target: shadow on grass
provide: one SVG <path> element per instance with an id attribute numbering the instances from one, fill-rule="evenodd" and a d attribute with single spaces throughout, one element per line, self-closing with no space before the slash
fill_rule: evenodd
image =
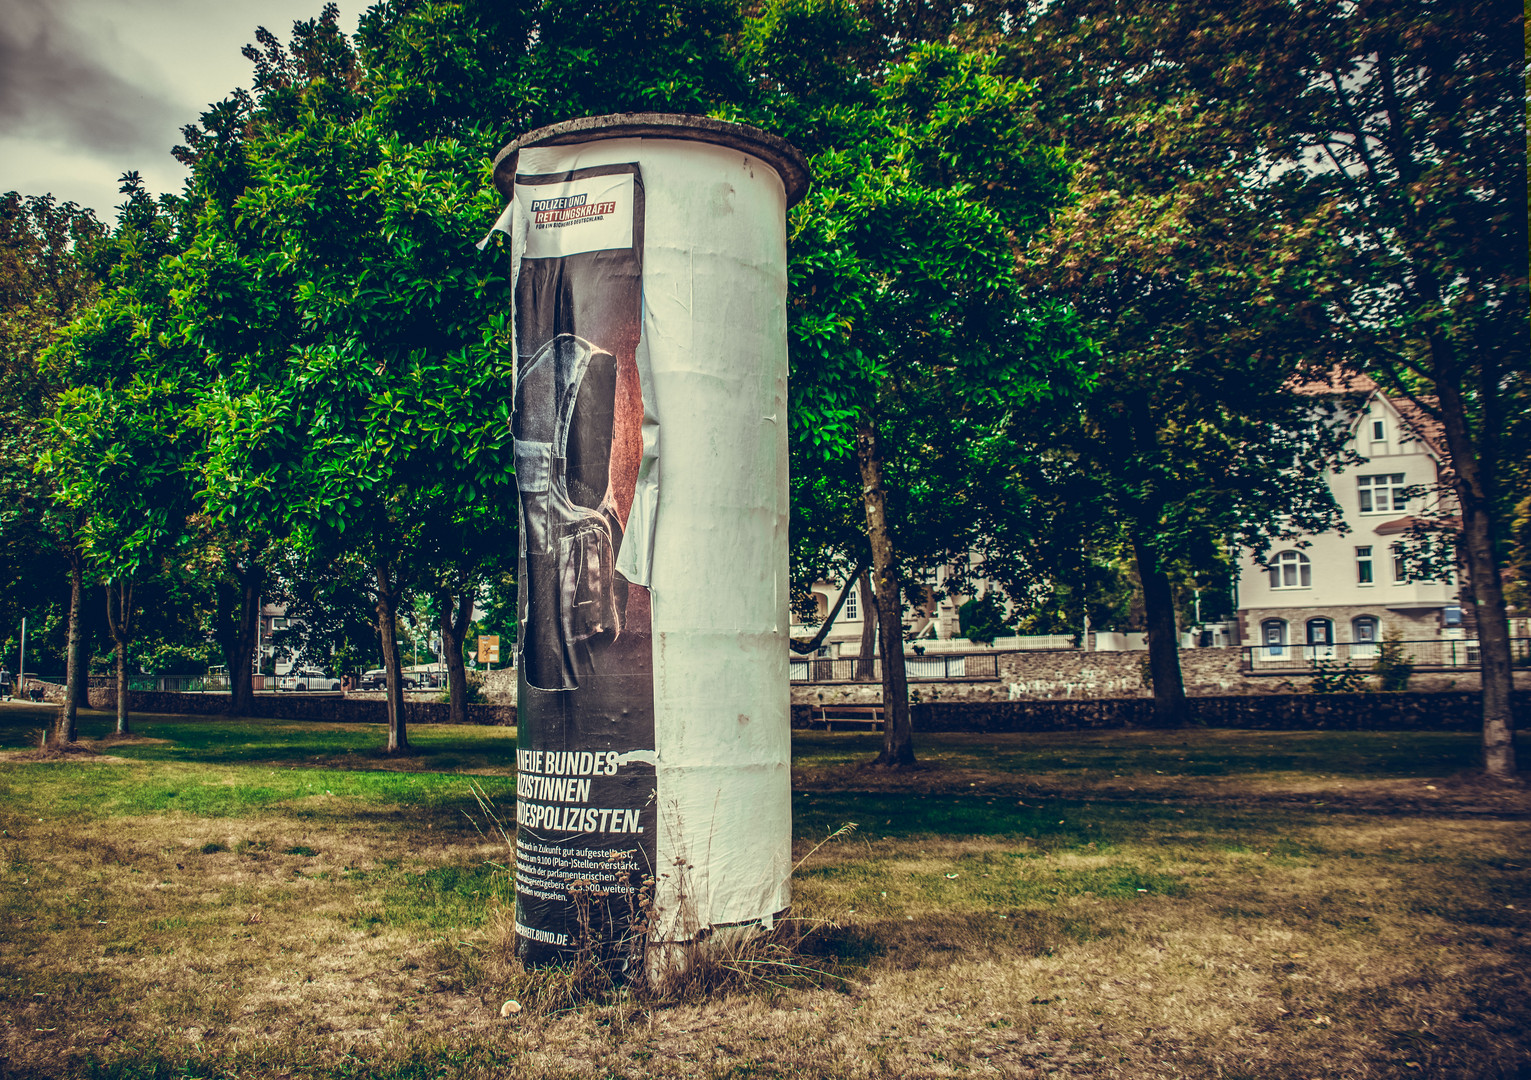
<path id="1" fill-rule="evenodd" d="M 274 812 L 297 821 L 343 825 L 433 828 L 453 836 L 487 829 L 470 786 L 475 784 L 501 807 L 514 805 L 514 776 L 468 776 L 446 772 L 404 772 L 247 764 L 222 766 L 180 762 L 107 760 L 97 758 L 83 762 L 15 764 L 0 770 L 0 820 L 24 814 L 81 820 L 174 814 L 203 818 L 264 817 Z"/>
<path id="2" fill-rule="evenodd" d="M 866 841 L 920 837 L 1027 839 L 1035 841 L 1045 850 L 1083 847 L 1175 833 L 1178 842 L 1193 842 L 1206 831 L 1230 838 L 1243 837 L 1244 844 L 1317 819 L 1318 815 L 1297 811 L 1245 810 L 1205 806 L 1178 807 L 1158 802 L 1105 801 L 1030 797 L 1022 801 L 1008 796 L 815 791 L 795 795 L 793 802 L 794 837 L 802 842 L 819 840 L 848 821 L 859 826 L 858 839 Z"/>
<path id="3" fill-rule="evenodd" d="M 1482 737 L 1472 732 L 1394 731 L 1270 731 L 1198 728 L 1174 730 L 1113 729 L 1102 731 L 1005 733 L 917 733 L 916 750 L 922 762 L 935 767 L 962 768 L 1009 774 L 1166 774 L 1204 778 L 1268 774 L 1294 774 L 1354 777 L 1358 779 L 1447 775 L 1479 766 Z M 794 767 L 827 769 L 872 761 L 882 746 L 878 733 L 793 731 Z"/>
<path id="4" fill-rule="evenodd" d="M 235 764 L 309 764 L 331 768 L 386 769 L 397 771 L 512 771 L 514 767 L 515 728 L 416 724 L 407 729 L 411 747 L 393 757 L 385 753 L 386 727 L 380 724 L 330 723 L 214 716 L 202 717 L 162 714 L 137 714 L 130 720 L 134 734 L 150 740 L 165 740 L 164 744 L 126 742 L 112 746 L 110 753 L 130 759 Z M 37 746 L 41 731 L 53 723 L 56 707 L 11 704 L 0 708 L 0 750 Z M 115 715 L 98 710 L 80 711 L 77 728 L 82 739 L 106 739 L 115 729 Z"/>

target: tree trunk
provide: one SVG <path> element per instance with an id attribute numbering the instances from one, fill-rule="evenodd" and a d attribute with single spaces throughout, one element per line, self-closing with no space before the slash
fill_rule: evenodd
<path id="1" fill-rule="evenodd" d="M 449 724 L 465 724 L 466 708 L 466 668 L 462 652 L 463 640 L 471 620 L 473 604 L 473 589 L 464 587 L 455 602 L 451 593 L 444 589 L 438 591 L 436 597 L 439 612 L 443 654 L 446 660 L 448 675 Z"/>
<path id="2" fill-rule="evenodd" d="M 261 575 L 256 574 L 247 582 L 242 582 L 238 592 L 239 600 L 230 648 L 224 654 L 230 682 L 230 714 L 238 716 L 248 716 L 254 712 L 254 671 L 257 659 L 260 618 Z"/>
<path id="3" fill-rule="evenodd" d="M 230 682 L 230 715 L 248 716 L 254 709 L 253 672 L 259 622 L 259 600 L 266 580 L 263 568 L 251 561 L 241 566 L 231 555 L 229 568 L 233 579 L 220 582 L 218 589 L 218 619 L 217 636 L 224 656 Z"/>
<path id="4" fill-rule="evenodd" d="M 56 720 L 52 741 L 57 745 L 77 742 L 77 693 L 79 682 L 85 678 L 81 625 L 84 599 L 83 567 L 78 552 L 70 552 L 71 598 L 68 629 L 66 688 L 63 702 Z"/>
<path id="5" fill-rule="evenodd" d="M 859 681 L 871 681 L 875 674 L 875 653 L 878 604 L 872 590 L 870 578 L 864 570 L 859 576 L 858 583 L 862 607 L 862 629 L 859 650 L 859 658 L 855 667 L 855 679 Z"/>
<path id="6" fill-rule="evenodd" d="M 82 592 L 82 615 L 79 628 L 80 634 L 79 648 L 81 659 L 80 677 L 75 684 L 73 695 L 77 709 L 90 709 L 90 698 L 89 665 L 94 652 L 92 644 L 93 630 L 91 614 L 92 608 L 88 601 L 87 590 Z"/>
<path id="7" fill-rule="evenodd" d="M 1500 571 L 1494 547 L 1493 507 L 1484 467 L 1473 446 L 1460 387 L 1443 370 L 1443 354 L 1450 355 L 1450 343 L 1432 341 L 1432 351 L 1440 377 L 1436 384 L 1448 452 L 1451 456 L 1452 486 L 1461 510 L 1464 558 L 1474 605 L 1481 660 L 1484 770 L 1489 776 L 1506 781 L 1515 779 L 1517 772 L 1512 705 L 1513 673 L 1507 614 Z"/>
<path id="8" fill-rule="evenodd" d="M 391 579 L 387 564 L 380 560 L 375 564 L 377 591 L 377 609 L 378 625 L 387 678 L 387 712 L 389 725 L 387 751 L 391 754 L 407 749 L 408 743 L 404 712 L 403 681 L 396 629 L 396 611 L 398 598 L 395 593 L 396 585 Z"/>
<path id="9" fill-rule="evenodd" d="M 881 648 L 882 689 L 885 720 L 883 749 L 877 760 L 877 764 L 897 768 L 912 767 L 915 763 L 902 634 L 900 593 L 895 555 L 887 524 L 885 491 L 877 433 L 874 425 L 868 421 L 857 430 L 856 442 L 867 525 L 867 535 L 871 549 Z"/>
<path id="10" fill-rule="evenodd" d="M 117 650 L 116 667 L 116 708 L 117 714 L 116 733 L 122 735 L 129 734 L 129 689 L 126 653 L 124 645 L 119 645 Z"/>
<path id="11" fill-rule="evenodd" d="M 114 644 L 116 656 L 116 688 L 117 734 L 129 734 L 129 717 L 127 651 L 131 638 L 131 621 L 133 612 L 132 581 L 120 579 L 105 585 L 107 624 Z"/>
<path id="12" fill-rule="evenodd" d="M 1155 725 L 1159 727 L 1181 727 L 1188 723 L 1189 715 L 1181 673 L 1173 597 L 1167 575 L 1160 567 L 1155 553 L 1134 530 L 1132 540 L 1139 576 L 1143 590 L 1147 630 L 1150 672 L 1154 699 L 1153 713 Z"/>

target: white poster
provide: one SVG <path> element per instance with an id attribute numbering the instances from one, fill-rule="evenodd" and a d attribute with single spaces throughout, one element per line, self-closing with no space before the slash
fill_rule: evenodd
<path id="1" fill-rule="evenodd" d="M 631 248 L 633 244 L 634 178 L 631 173 L 527 183 L 519 177 L 514 196 L 527 224 L 524 258 L 557 258 L 586 252 Z"/>

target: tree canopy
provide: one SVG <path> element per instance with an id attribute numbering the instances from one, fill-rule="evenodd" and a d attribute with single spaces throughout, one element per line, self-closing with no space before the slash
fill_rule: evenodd
<path id="1" fill-rule="evenodd" d="M 1183 718 L 1172 580 L 1206 584 L 1225 573 L 1231 543 L 1262 555 L 1276 537 L 1335 525 L 1323 471 L 1347 460 L 1344 393 L 1293 393 L 1344 368 L 1363 372 L 1440 425 L 1450 452 L 1464 561 L 1485 650 L 1486 760 L 1498 775 L 1513 771 L 1501 568 L 1523 552 L 1527 408 L 1524 64 L 1513 5 L 1424 0 L 1242 0 L 1235 4 L 889 4 L 863 0 L 626 0 L 596 8 L 567 1 L 384 0 L 348 36 L 333 4 L 282 36 L 260 27 L 246 52 L 252 77 L 185 127 L 183 189 L 157 197 L 130 173 L 113 228 L 77 207 L 11 193 L 0 202 L 0 553 L 17 612 L 70 603 L 71 670 L 81 676 L 86 637 L 110 635 L 122 682 L 132 644 L 130 591 L 201 613 L 172 623 L 215 635 L 246 708 L 259 601 L 284 589 L 352 656 L 362 604 L 391 679 L 392 745 L 403 747 L 397 621 L 424 597 L 458 666 L 477 598 L 512 587 L 514 479 L 509 443 L 511 287 L 507 260 L 473 247 L 499 209 L 488 161 L 514 135 L 560 119 L 623 111 L 686 111 L 756 124 L 791 140 L 809 156 L 814 184 L 788 221 L 794 579 L 850 579 L 868 567 L 890 717 L 882 762 L 912 762 L 902 644 L 904 607 L 928 600 L 925 570 L 951 564 L 954 590 L 982 574 L 1049 627 L 1142 605 L 1161 719 Z M 966 627 L 991 637 L 1009 616 L 993 596 L 967 608 Z M 83 617 L 86 592 L 118 590 L 104 628 Z"/>

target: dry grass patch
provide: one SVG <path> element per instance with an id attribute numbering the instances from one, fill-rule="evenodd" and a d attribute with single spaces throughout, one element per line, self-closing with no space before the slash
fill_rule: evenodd
<path id="1" fill-rule="evenodd" d="M 997 794 L 1014 797 L 1098 798 L 1139 801 L 1166 798 L 1176 803 L 1276 807 L 1328 807 L 1395 812 L 1453 812 L 1531 815 L 1531 788 L 1488 782 L 1477 771 L 1481 737 L 1467 732 L 1390 732 L 1112 729 L 1103 731 L 955 734 L 924 736 L 919 771 L 896 774 L 866 767 L 880 746 L 880 735 L 799 731 L 795 742 L 794 790 L 802 792 L 858 791 Z"/>
<path id="2" fill-rule="evenodd" d="M 1520 1077 L 1529 1070 L 1531 824 L 1519 817 L 1274 808 L 1256 801 L 1075 799 L 933 785 L 925 792 L 817 789 L 797 799 L 798 854 L 850 819 L 863 828 L 819 851 L 796 876 L 794 951 L 763 947 L 732 966 L 666 1000 L 615 989 L 582 998 L 569 971 L 523 972 L 512 960 L 508 856 L 467 818 L 476 808 L 468 777 L 371 769 L 306 771 L 240 757 L 258 733 L 238 731 L 229 760 L 183 761 L 184 744 L 125 747 L 133 762 L 14 763 L 0 771 L 0 1076 L 175 1077 L 849 1077 Z M 508 779 L 490 795 L 508 803 Z M 524 1008 L 502 1018 L 507 998 Z"/>
<path id="3" fill-rule="evenodd" d="M 388 1026 L 410 1028 L 428 1013 L 434 1023 L 483 1002 L 462 998 L 470 963 L 454 935 L 483 936 L 468 918 L 449 928 L 455 934 L 433 934 L 394 902 L 399 883 L 482 859 L 481 845 L 462 841 L 414 847 L 361 831 L 281 821 L 201 821 L 176 818 L 142 818 L 72 826 L 53 821 L 6 830 L 1 867 L 11 927 L 4 953 L 5 1003 L 10 1021 L 0 1032 L 12 1060 L 33 1058 L 40 1044 L 72 1052 L 111 1044 L 128 1033 L 164 1045 L 167 1051 L 272 1038 L 335 1037 L 343 1041 L 368 1040 Z M 19 983 L 32 988 L 20 998 L 12 989 Z"/>

